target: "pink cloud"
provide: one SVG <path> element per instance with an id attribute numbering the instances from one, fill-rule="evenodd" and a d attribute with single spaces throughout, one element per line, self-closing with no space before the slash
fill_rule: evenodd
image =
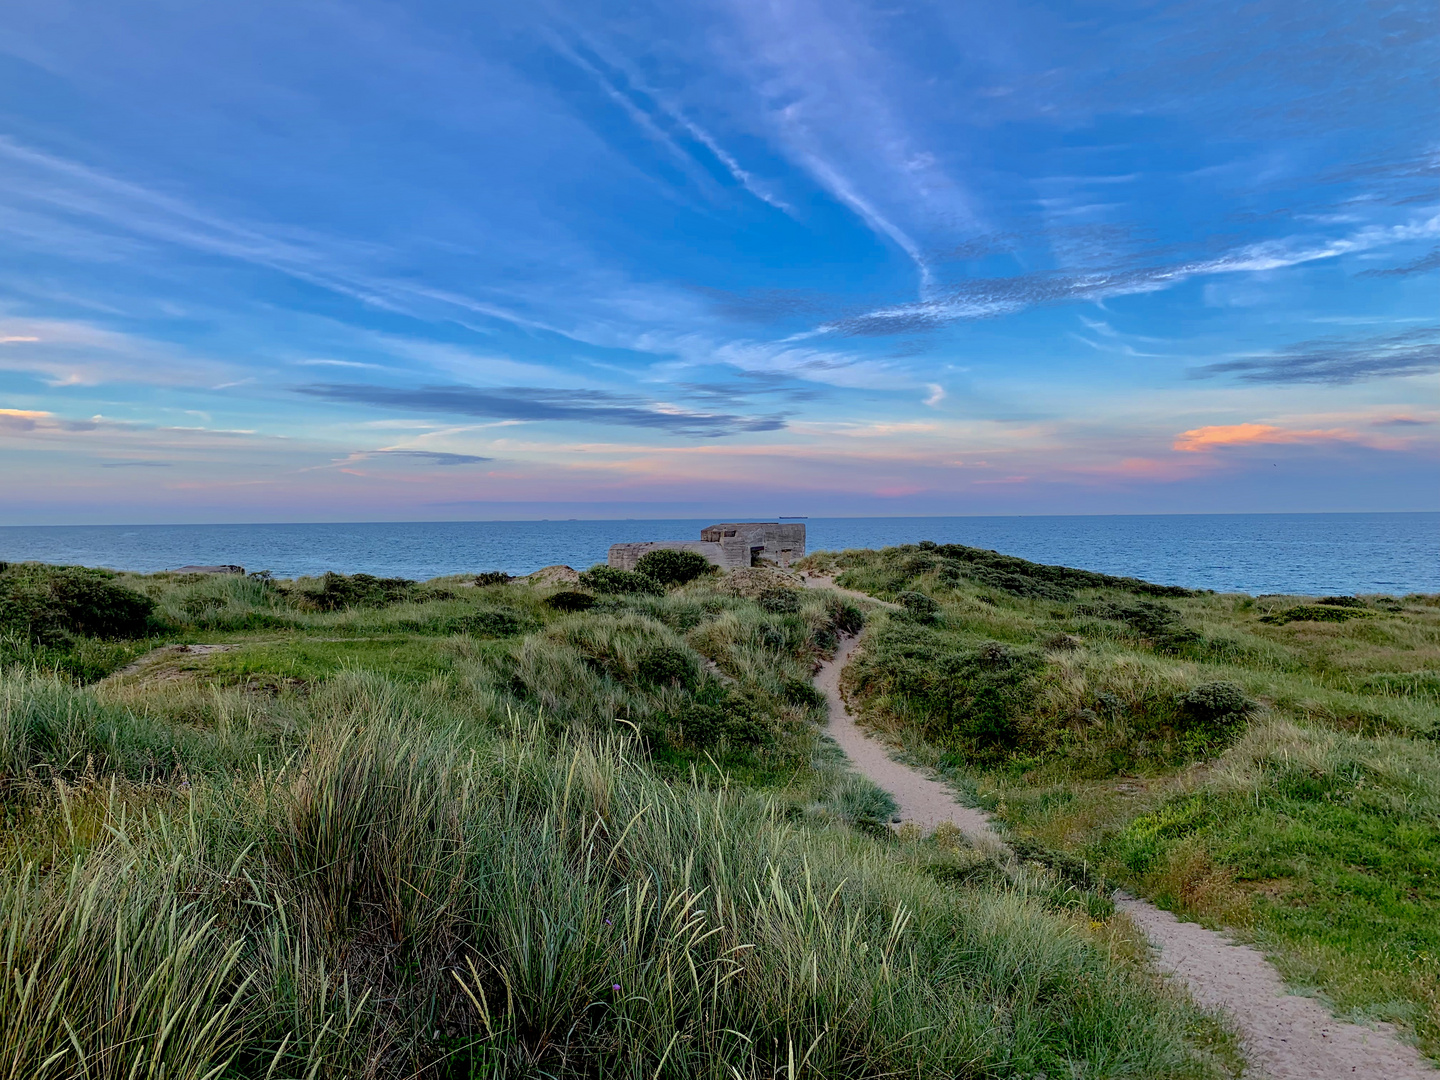
<path id="1" fill-rule="evenodd" d="M 1182 432 L 1175 440 L 1173 450 L 1201 454 L 1221 447 L 1265 444 L 1286 444 L 1335 441 L 1352 442 L 1359 440 L 1356 434 L 1344 429 L 1310 430 L 1287 429 L 1274 425 L 1250 423 L 1207 426 Z"/>

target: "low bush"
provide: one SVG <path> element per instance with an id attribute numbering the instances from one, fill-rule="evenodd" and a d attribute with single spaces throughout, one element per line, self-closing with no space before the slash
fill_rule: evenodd
<path id="1" fill-rule="evenodd" d="M 640 656 L 636 668 L 637 675 L 642 683 L 655 686 L 674 686 L 691 688 L 699 678 L 692 655 L 687 650 L 663 645 L 650 648 Z"/>
<path id="2" fill-rule="evenodd" d="M 686 584 L 702 576 L 716 572 L 717 568 L 702 555 L 693 551 L 668 549 L 655 549 L 645 554 L 636 562 L 636 572 L 643 574 L 667 586 Z"/>
<path id="3" fill-rule="evenodd" d="M 557 611 L 570 613 L 584 611 L 594 607 L 596 600 L 594 596 L 588 593 L 574 590 L 562 590 L 547 597 L 545 601 L 546 605 Z"/>
<path id="4" fill-rule="evenodd" d="M 316 583 L 308 579 L 300 579 L 291 584 L 289 592 L 293 599 L 321 611 L 338 611 L 350 608 L 378 608 L 413 600 L 421 589 L 416 581 L 402 578 L 380 578 L 364 573 L 349 575 L 327 572 Z"/>
<path id="5" fill-rule="evenodd" d="M 936 600 L 924 593 L 916 591 L 906 591 L 898 594 L 894 601 L 902 606 L 909 617 L 918 622 L 934 622 L 940 611 L 940 605 Z"/>
<path id="6" fill-rule="evenodd" d="M 1299 621 L 1322 622 L 1344 622 L 1354 618 L 1367 617 L 1371 614 L 1368 610 L 1358 609 L 1351 605 L 1328 605 L 1317 603 L 1316 604 L 1298 605 L 1278 612 L 1274 612 L 1261 616 L 1260 621 L 1268 624 L 1281 625 Z"/>
<path id="7" fill-rule="evenodd" d="M 475 575 L 473 582 L 476 587 L 484 587 L 507 584 L 514 580 L 513 576 L 503 571 L 490 571 Z"/>
<path id="8" fill-rule="evenodd" d="M 531 624 L 520 612 L 506 608 L 481 609 L 456 618 L 457 631 L 478 636 L 503 637 L 520 633 Z"/>
<path id="9" fill-rule="evenodd" d="M 880 694 L 897 702 L 913 717 L 927 736 L 943 746 L 963 745 L 983 756 L 995 756 L 1017 748 L 1021 740 L 1020 721 L 1036 697 L 1043 658 L 1037 651 L 996 641 L 972 643 L 956 640 L 917 624 L 891 624 L 874 637 L 854 672 L 861 696 Z"/>
<path id="10" fill-rule="evenodd" d="M 772 744 L 778 733 L 777 723 L 765 705 L 753 694 L 709 680 L 671 719 L 685 743 L 697 749 L 707 749 L 723 743 L 736 747 L 754 748 Z"/>
<path id="11" fill-rule="evenodd" d="M 1143 635 L 1152 637 L 1166 633 L 1182 620 L 1180 611 L 1166 605 L 1149 601 L 1123 602 L 1104 600 L 1093 603 L 1081 604 L 1076 607 L 1076 613 L 1121 622 Z"/>
<path id="12" fill-rule="evenodd" d="M 1183 729 L 1211 739 L 1228 741 L 1239 731 L 1258 706 L 1239 685 L 1230 681 L 1218 680 L 1199 684 L 1177 697 Z"/>
<path id="13" fill-rule="evenodd" d="M 827 603 L 827 611 L 832 625 L 838 633 L 852 636 L 859 633 L 864 627 L 866 621 L 864 612 L 854 603 L 832 597 Z"/>
<path id="14" fill-rule="evenodd" d="M 0 573 L 0 632 L 9 632 L 48 645 L 62 644 L 72 635 L 105 638 L 132 638 L 146 635 L 156 603 L 150 598 L 118 583 L 113 573 L 99 569 L 28 564 L 8 564 Z"/>
<path id="15" fill-rule="evenodd" d="M 809 709 L 824 708 L 827 704 L 826 695 L 811 682 L 799 679 L 790 678 L 783 681 L 783 698 L 789 703 Z"/>
<path id="16" fill-rule="evenodd" d="M 801 595 L 798 589 L 782 587 L 764 589 L 755 600 L 763 610 L 773 614 L 790 614 L 797 613 L 801 606 Z"/>
<path id="17" fill-rule="evenodd" d="M 1203 636 L 1195 629 L 1184 624 L 1181 612 L 1167 605 L 1151 601 L 1117 602 L 1112 599 L 1094 603 L 1077 605 L 1076 612 L 1123 623 L 1150 641 L 1156 649 L 1163 652 L 1182 653 L 1204 644 Z"/>
<path id="18" fill-rule="evenodd" d="M 664 593 L 664 586 L 654 578 L 642 573 L 615 568 L 604 564 L 596 564 L 580 575 L 580 584 L 598 594 L 605 595 L 647 594 L 660 595 Z"/>
<path id="19" fill-rule="evenodd" d="M 937 564 L 943 576 L 968 578 L 983 586 L 994 588 L 1019 596 L 1041 599 L 1062 600 L 1070 599 L 1076 589 L 1109 587 L 1150 596 L 1195 596 L 1193 590 L 1172 586 L 1158 585 L 1132 578 L 1118 577 L 1074 568 L 1037 563 L 993 551 L 954 544 L 937 545 L 927 550 L 944 561 Z"/>

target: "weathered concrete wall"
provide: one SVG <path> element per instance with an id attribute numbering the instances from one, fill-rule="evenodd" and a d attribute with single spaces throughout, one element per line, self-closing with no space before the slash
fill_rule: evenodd
<path id="1" fill-rule="evenodd" d="M 752 522 L 715 524 L 702 530 L 701 539 L 738 547 L 744 546 L 750 554 L 739 565 L 749 566 L 753 557 L 759 557 L 784 566 L 803 558 L 806 552 L 806 525 L 798 523 Z"/>
<path id="2" fill-rule="evenodd" d="M 631 571 L 642 556 L 653 550 L 675 550 L 694 551 L 702 555 L 714 565 L 726 570 L 734 568 L 727 560 L 726 553 L 720 544 L 701 541 L 649 541 L 613 544 L 609 549 L 607 563 L 612 567 Z"/>

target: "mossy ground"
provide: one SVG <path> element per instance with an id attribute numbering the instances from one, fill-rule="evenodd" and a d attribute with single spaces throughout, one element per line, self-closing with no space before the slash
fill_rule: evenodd
<path id="1" fill-rule="evenodd" d="M 1321 993 L 1341 1011 L 1399 1023 L 1433 1056 L 1440 1049 L 1440 596 L 1319 598 L 1201 594 L 1158 595 L 1126 580 L 1067 579 L 1052 569 L 1008 560 L 1001 578 L 987 553 L 933 545 L 812 556 L 811 567 L 840 572 L 838 583 L 886 599 L 917 591 L 939 603 L 934 615 L 880 615 L 849 679 L 867 721 L 892 734 L 914 758 L 941 770 L 969 800 L 990 809 L 1012 836 L 1084 862 L 1160 903 L 1214 925 L 1231 926 L 1266 948 L 1294 985 Z M 1207 729 L 1185 713 L 1187 690 L 1231 683 L 1255 704 L 1243 722 Z M 985 650 L 1033 662 L 982 665 L 983 677 L 944 678 L 945 671 L 964 673 Z M 988 698 L 974 692 L 985 677 L 993 684 Z"/>

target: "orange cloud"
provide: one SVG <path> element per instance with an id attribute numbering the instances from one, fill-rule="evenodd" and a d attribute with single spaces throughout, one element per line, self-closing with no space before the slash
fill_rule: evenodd
<path id="1" fill-rule="evenodd" d="M 1193 453 L 1204 452 L 1227 446 L 1266 444 L 1286 444 L 1323 441 L 1355 441 L 1355 434 L 1343 429 L 1315 430 L 1295 430 L 1267 424 L 1241 423 L 1243 424 L 1208 426 L 1186 431 L 1178 435 L 1172 449 Z"/>
<path id="2" fill-rule="evenodd" d="M 30 420 L 46 418 L 52 416 L 53 414 L 43 411 L 0 408 L 0 416 L 17 418 Z"/>

